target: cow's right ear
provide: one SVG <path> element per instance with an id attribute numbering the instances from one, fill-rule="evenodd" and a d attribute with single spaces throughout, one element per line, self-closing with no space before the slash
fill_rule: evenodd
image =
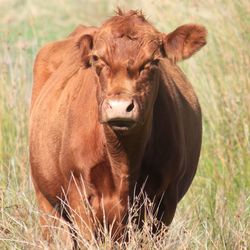
<path id="1" fill-rule="evenodd" d="M 78 44 L 82 61 L 84 64 L 84 65 L 86 68 L 91 66 L 90 63 L 90 53 L 93 47 L 93 36 L 89 34 L 85 34 L 79 39 Z"/>

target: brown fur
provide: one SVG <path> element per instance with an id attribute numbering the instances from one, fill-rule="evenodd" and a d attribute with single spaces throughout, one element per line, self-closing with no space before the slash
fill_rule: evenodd
<path id="1" fill-rule="evenodd" d="M 114 222 L 113 234 L 119 235 L 125 220 L 128 198 L 132 200 L 135 184 L 138 191 L 145 182 L 145 191 L 151 199 L 161 203 L 157 215 L 167 226 L 171 223 L 178 202 L 188 190 L 197 168 L 201 143 L 201 113 L 198 101 L 192 87 L 175 62 L 189 57 L 205 44 L 206 32 L 204 27 L 197 25 L 184 25 L 167 35 L 159 32 L 138 12 L 132 11 L 125 13 L 119 11 L 117 15 L 108 20 L 99 28 L 78 27 L 69 37 L 62 41 L 49 44 L 42 48 L 37 57 L 34 68 L 34 82 L 30 120 L 30 160 L 33 180 L 40 208 L 45 212 L 60 211 L 61 204 L 60 199 L 64 200 L 69 207 L 66 211 L 72 216 L 64 216 L 64 218 L 75 222 L 75 226 L 83 233 L 86 238 L 91 238 L 91 232 L 95 232 L 94 218 L 87 213 L 88 202 L 93 210 L 96 218 L 102 224 L 104 213 L 108 226 Z M 130 133 L 117 133 L 106 124 L 100 124 L 101 111 L 100 107 L 105 99 L 111 96 L 124 96 L 133 96 L 140 107 L 139 123 Z M 44 224 L 48 223 L 44 218 L 40 220 Z M 74 216 L 74 209 L 80 216 Z"/>

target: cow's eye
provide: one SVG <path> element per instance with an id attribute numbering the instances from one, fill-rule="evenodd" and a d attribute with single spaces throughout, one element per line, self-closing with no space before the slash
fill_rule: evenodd
<path id="1" fill-rule="evenodd" d="M 91 58 L 91 65 L 93 65 L 98 62 L 99 58 L 97 55 L 92 55 Z"/>
<path id="2" fill-rule="evenodd" d="M 100 75 L 103 68 L 104 68 L 104 64 L 99 64 L 95 65 L 96 74 L 99 76 Z"/>
<path id="3" fill-rule="evenodd" d="M 100 60 L 98 56 L 94 54 L 94 55 L 91 56 L 91 64 L 94 68 L 98 76 L 100 75 L 102 70 L 105 65 L 105 63 L 101 60 Z"/>
<path id="4" fill-rule="evenodd" d="M 150 63 L 145 63 L 147 64 L 142 65 L 139 70 L 141 73 L 146 71 L 149 70 L 150 66 Z"/>
<path id="5" fill-rule="evenodd" d="M 155 59 L 151 61 L 151 65 L 153 66 L 157 66 L 159 63 L 159 59 Z"/>
<path id="6" fill-rule="evenodd" d="M 103 73 L 107 78 L 110 74 L 111 70 L 109 66 L 104 63 L 97 63 L 94 68 L 95 68 L 96 72 L 96 74 L 99 76 Z"/>
<path id="7" fill-rule="evenodd" d="M 151 66 L 157 66 L 158 65 L 160 60 L 159 59 L 155 59 L 146 63 L 140 67 L 140 71 L 147 70 L 151 68 Z"/>
<path id="8" fill-rule="evenodd" d="M 150 67 L 157 66 L 159 63 L 159 59 L 155 59 L 153 60 L 148 62 L 140 67 L 140 72 L 143 73 L 148 71 L 152 68 Z"/>

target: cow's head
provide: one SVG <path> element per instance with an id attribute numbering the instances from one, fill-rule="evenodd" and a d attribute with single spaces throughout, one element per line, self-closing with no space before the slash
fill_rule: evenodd
<path id="1" fill-rule="evenodd" d="M 174 31 L 168 34 L 160 33 L 144 18 L 142 14 L 134 11 L 126 13 L 119 12 L 117 16 L 113 17 L 103 24 L 97 32 L 93 35 L 84 35 L 79 43 L 82 50 L 85 65 L 93 68 L 98 78 L 97 98 L 99 107 L 99 114 L 100 122 L 107 124 L 117 131 L 131 130 L 135 127 L 141 126 L 151 118 L 155 101 L 158 93 L 159 79 L 160 72 L 158 66 L 161 58 L 167 58 L 174 63 L 180 60 L 188 58 L 206 44 L 206 29 L 202 26 L 193 24 L 189 24 L 181 26 Z"/>

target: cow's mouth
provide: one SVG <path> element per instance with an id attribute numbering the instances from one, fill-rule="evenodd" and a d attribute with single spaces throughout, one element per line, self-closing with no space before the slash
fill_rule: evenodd
<path id="1" fill-rule="evenodd" d="M 116 118 L 117 119 L 112 119 L 107 122 L 110 127 L 114 130 L 119 131 L 124 131 L 132 129 L 134 126 L 135 128 L 136 122 L 134 120 L 130 119 L 126 119 Z"/>

